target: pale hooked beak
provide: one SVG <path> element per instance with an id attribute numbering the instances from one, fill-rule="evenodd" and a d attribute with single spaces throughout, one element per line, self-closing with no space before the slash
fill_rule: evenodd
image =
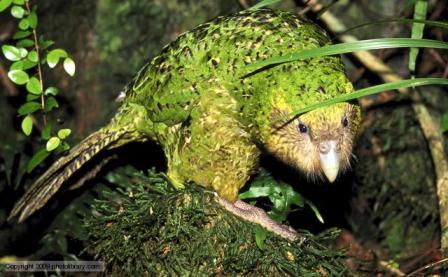
<path id="1" fill-rule="evenodd" d="M 324 141 L 319 144 L 320 163 L 323 171 L 329 182 L 334 182 L 338 174 L 340 165 L 340 160 L 339 155 L 337 149 L 337 142 L 333 140 L 328 141 Z"/>

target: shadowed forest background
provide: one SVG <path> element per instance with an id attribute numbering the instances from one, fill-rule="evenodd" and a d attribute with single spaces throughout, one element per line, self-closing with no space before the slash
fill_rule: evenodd
<path id="1" fill-rule="evenodd" d="M 263 160 L 262 165 L 275 177 L 289 181 L 295 189 L 315 204 L 326 222 L 321 224 L 309 207 L 293 210 L 287 219 L 292 226 L 316 234 L 333 227 L 341 228 L 341 234 L 329 244 L 347 249 L 347 257 L 342 258 L 352 270 L 367 275 L 377 273 L 394 276 L 393 265 L 398 262 L 400 271 L 408 273 L 424 265 L 441 259 L 439 214 L 434 161 L 425 136 L 413 107 L 415 103 L 408 94 L 389 92 L 359 100 L 363 110 L 362 129 L 354 151 L 356 157 L 352 171 L 339 178 L 336 184 L 310 184 L 294 171 L 272 160 Z M 48 0 L 38 2 L 38 31 L 70 54 L 76 64 L 76 76 L 70 79 L 62 70 L 44 70 L 44 81 L 58 87 L 61 91 L 58 95 L 59 108 L 50 114 L 60 125 L 73 129 L 68 142 L 72 145 L 107 123 L 119 106 L 115 100 L 124 87 L 146 63 L 166 45 L 180 34 L 217 16 L 241 10 L 258 1 L 128 0 Z M 23 224 L 6 223 L 6 219 L 14 204 L 29 185 L 55 161 L 58 155 L 51 156 L 29 174 L 25 171 L 26 163 L 41 144 L 39 132 L 35 132 L 28 138 L 20 131 L 20 119 L 17 115 L 17 109 L 24 101 L 26 94 L 23 88 L 14 85 L 7 77 L 9 62 L 0 54 L 0 257 L 33 257 L 29 260 L 57 260 L 79 258 L 92 259 L 95 253 L 82 250 L 87 247 L 89 235 L 84 227 L 81 214 L 88 213 L 94 198 L 105 196 L 104 191 L 114 192 L 117 186 L 132 185 L 136 178 L 130 176 L 137 170 L 144 172 L 153 166 L 162 171 L 165 167 L 163 155 L 152 143 L 130 145 L 116 153 L 118 158 L 105 168 L 83 189 L 61 194 L 45 208 Z M 368 22 L 397 18 L 412 18 L 414 1 L 396 0 L 374 1 L 361 0 L 351 1 L 340 0 L 329 6 L 328 11 L 349 28 Z M 446 78 L 448 74 L 448 55 L 444 50 L 421 49 L 418 60 L 415 76 Z M 386 23 L 369 25 L 348 32 L 359 39 L 401 37 L 410 37 L 411 24 Z M 420 99 L 436 122 L 441 122 L 443 114 L 448 112 L 448 100 L 447 87 L 421 87 Z M 352 54 L 343 57 L 349 78 L 357 89 L 385 82 Z M 373 52 L 378 59 L 383 61 L 398 74 L 407 78 L 410 73 L 407 67 L 408 49 L 387 49 Z M 307 11 L 305 15 L 329 31 L 331 37 L 338 43 L 338 34 L 331 32 L 324 21 L 303 1 L 284 1 L 272 7 L 288 10 Z M 0 14 L 0 45 L 10 42 L 18 24 L 6 11 Z M 446 1 L 428 1 L 428 20 L 447 20 L 448 9 Z M 426 26 L 424 37 L 447 42 L 448 35 L 446 29 Z M 381 262 L 388 262 L 392 264 L 381 267 Z"/>

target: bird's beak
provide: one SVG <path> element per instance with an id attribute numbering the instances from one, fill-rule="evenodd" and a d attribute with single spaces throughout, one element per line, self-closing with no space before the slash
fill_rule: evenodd
<path id="1" fill-rule="evenodd" d="M 337 150 L 337 142 L 333 140 L 324 141 L 319 144 L 319 149 L 320 161 L 321 167 L 325 175 L 330 182 L 334 182 L 338 174 L 340 165 L 340 161 L 339 154 Z"/>

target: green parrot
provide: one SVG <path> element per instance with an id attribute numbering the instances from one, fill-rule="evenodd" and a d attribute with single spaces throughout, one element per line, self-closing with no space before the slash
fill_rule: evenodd
<path id="1" fill-rule="evenodd" d="M 311 179 L 325 177 L 332 183 L 340 173 L 349 168 L 352 147 L 361 119 L 359 106 L 348 103 L 340 103 L 320 108 L 294 118 L 288 118 L 288 113 L 326 99 L 353 92 L 353 87 L 344 72 L 344 67 L 339 57 L 320 57 L 283 64 L 255 73 L 248 71 L 247 65 L 260 60 L 327 45 L 330 41 L 324 30 L 294 13 L 267 9 L 241 11 L 228 16 L 220 16 L 183 34 L 162 49 L 161 53 L 144 66 L 130 84 L 124 89 L 121 106 L 109 124 L 90 135 L 50 167 L 30 188 L 18 202 L 10 214 L 10 219 L 19 215 L 20 223 L 41 207 L 80 169 L 88 165 L 93 156 L 103 151 L 113 149 L 134 141 L 155 141 L 163 150 L 167 159 L 167 175 L 175 187 L 182 188 L 189 180 L 217 193 L 219 201 L 226 209 L 246 220 L 257 223 L 285 238 L 295 240 L 299 236 L 290 228 L 276 223 L 269 219 L 263 211 L 238 199 L 238 192 L 257 171 L 260 154 L 269 154 L 294 167 Z M 109 159 L 94 165 L 91 173 L 77 181 L 74 186 L 80 186 L 86 178 L 90 177 Z"/>

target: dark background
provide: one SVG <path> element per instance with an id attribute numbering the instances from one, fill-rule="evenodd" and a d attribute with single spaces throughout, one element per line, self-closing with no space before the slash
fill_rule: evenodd
<path id="1" fill-rule="evenodd" d="M 263 160 L 263 165 L 272 171 L 274 176 L 284 176 L 303 195 L 314 202 L 324 216 L 325 224 L 319 223 L 310 209 L 294 212 L 289 219 L 292 225 L 316 233 L 333 226 L 345 229 L 340 240 L 341 245 L 356 244 L 360 247 L 354 255 L 362 256 L 372 250 L 383 260 L 399 260 L 402 266 L 413 268 L 420 264 L 436 259 L 440 235 L 434 169 L 427 141 L 422 132 L 408 96 L 389 93 L 362 100 L 363 112 L 362 131 L 354 152 L 357 157 L 353 170 L 345 175 L 334 185 L 309 184 L 294 172 L 271 160 Z M 155 0 L 151 1 L 131 0 L 48 0 L 38 2 L 38 32 L 68 51 L 74 58 L 77 68 L 76 77 L 70 78 L 59 68 L 44 71 L 44 83 L 58 86 L 61 91 L 58 98 L 61 107 L 51 114 L 61 125 L 72 128 L 73 134 L 70 141 L 74 144 L 107 122 L 119 106 L 114 100 L 126 83 L 130 81 L 139 69 L 166 44 L 183 32 L 214 17 L 243 9 L 246 1 Z M 88 209 L 87 203 L 97 196 L 102 187 L 111 188 L 111 172 L 133 170 L 121 167 L 130 163 L 139 170 L 155 165 L 163 166 L 163 156 L 151 145 L 133 145 L 123 150 L 119 160 L 107 168 L 85 189 L 65 194 L 24 224 L 17 225 L 6 223 L 6 217 L 15 202 L 30 183 L 50 165 L 54 158 L 49 159 L 30 174 L 25 174 L 24 166 L 29 158 L 42 144 L 38 135 L 26 137 L 20 132 L 20 121 L 15 112 L 24 101 L 26 93 L 22 87 L 15 87 L 4 74 L 10 64 L 0 55 L 1 80 L 0 85 L 0 257 L 36 255 L 42 257 L 77 255 L 82 248 L 82 227 L 77 215 L 78 209 Z M 355 1 L 336 1 L 328 10 L 349 27 L 372 21 L 394 18 L 412 18 L 414 2 L 396 0 L 376 1 L 359 0 Z M 447 52 L 426 48 L 419 56 L 416 75 L 423 77 L 447 77 Z M 410 24 L 389 23 L 370 25 L 350 32 L 359 39 L 387 37 L 410 37 Z M 448 111 L 446 87 L 424 87 L 423 102 L 438 123 L 442 114 Z M 362 63 L 350 56 L 345 56 L 347 71 L 357 89 L 381 83 L 381 79 L 364 67 Z M 408 49 L 390 49 L 373 52 L 403 77 L 410 77 L 407 67 Z M 9 44 L 17 23 L 6 11 L 0 14 L 0 44 Z M 446 20 L 447 8 L 445 1 L 429 1 L 428 19 Z M 426 27 L 425 38 L 447 40 L 447 32 L 443 29 Z M 275 6 L 284 9 L 302 11 L 308 6 L 301 1 L 285 1 Z M 309 11 L 305 15 L 325 27 L 314 12 Z M 336 43 L 338 34 L 331 34 Z"/>

